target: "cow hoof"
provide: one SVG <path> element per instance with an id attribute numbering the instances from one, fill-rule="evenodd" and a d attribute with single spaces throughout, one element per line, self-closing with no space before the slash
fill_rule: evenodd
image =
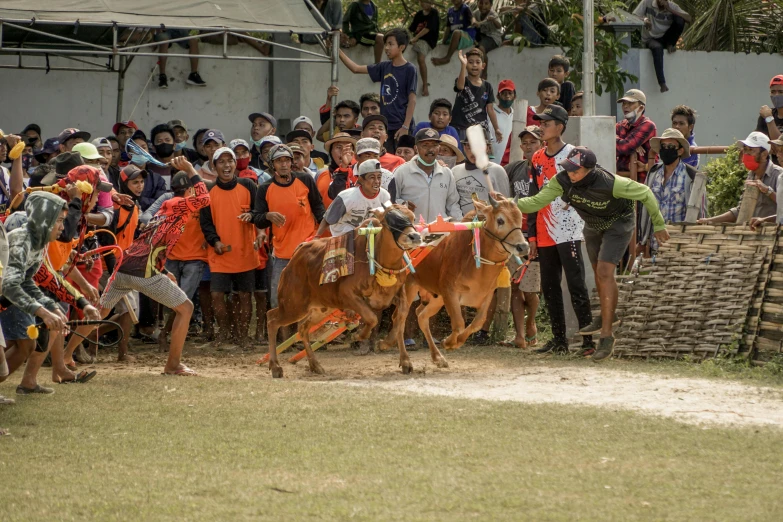
<path id="1" fill-rule="evenodd" d="M 439 368 L 448 368 L 449 366 L 448 362 L 445 359 L 441 357 L 435 361 L 436 366 Z"/>
<path id="2" fill-rule="evenodd" d="M 316 374 L 322 375 L 326 373 L 325 372 L 323 368 L 319 363 L 315 361 L 311 361 L 309 365 L 310 369 L 310 371 Z"/>
<path id="3" fill-rule="evenodd" d="M 282 378 L 283 376 L 283 372 L 282 368 L 278 365 L 271 368 L 272 377 L 275 378 Z"/>
<path id="4" fill-rule="evenodd" d="M 401 365 L 402 373 L 406 375 L 411 374 L 413 370 L 413 368 L 412 364 L 408 361 L 409 362 L 403 363 Z"/>

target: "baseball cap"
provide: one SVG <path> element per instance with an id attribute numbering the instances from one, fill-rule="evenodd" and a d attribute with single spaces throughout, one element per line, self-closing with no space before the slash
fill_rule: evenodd
<path id="1" fill-rule="evenodd" d="M 166 124 L 166 125 L 172 128 L 179 127 L 186 131 L 187 133 L 187 127 L 182 119 L 175 119 L 170 121 Z"/>
<path id="2" fill-rule="evenodd" d="M 279 144 L 274 146 L 269 152 L 270 161 L 283 157 L 287 157 L 293 159 L 293 153 L 291 149 L 287 145 L 283 144 Z"/>
<path id="3" fill-rule="evenodd" d="M 59 141 L 55 138 L 48 138 L 44 143 L 41 149 L 34 150 L 34 155 L 36 156 L 36 160 L 40 163 L 44 163 L 47 159 L 42 156 L 45 154 L 50 154 L 54 153 L 58 151 Z"/>
<path id="4" fill-rule="evenodd" d="M 623 98 L 619 99 L 617 103 L 622 103 L 623 101 L 634 102 L 638 102 L 646 106 L 646 96 L 641 90 L 635 89 L 630 89 L 624 94 Z"/>
<path id="5" fill-rule="evenodd" d="M 93 140 L 92 143 L 96 148 L 106 147 L 110 148 L 112 147 L 111 143 L 108 139 L 104 137 L 100 137 Z"/>
<path id="6" fill-rule="evenodd" d="M 172 190 L 176 190 L 188 188 L 192 186 L 190 180 L 185 172 L 179 171 L 172 177 L 170 186 Z"/>
<path id="7" fill-rule="evenodd" d="M 525 127 L 518 136 L 521 140 L 525 134 L 530 134 L 536 138 L 536 139 L 541 140 L 542 138 L 542 131 L 540 127 L 535 125 L 531 125 Z"/>
<path id="8" fill-rule="evenodd" d="M 312 143 L 312 135 L 308 131 L 301 129 L 297 130 L 290 131 L 286 136 L 286 142 L 290 143 L 294 141 L 294 139 L 299 138 L 304 138 L 308 140 Z"/>
<path id="9" fill-rule="evenodd" d="M 215 164 L 217 161 L 223 154 L 230 154 L 233 159 L 236 160 L 236 156 L 232 149 L 224 146 L 217 149 L 213 155 L 212 160 Z"/>
<path id="10" fill-rule="evenodd" d="M 377 121 L 381 121 L 386 129 L 388 129 L 388 121 L 386 117 L 380 114 L 374 114 L 368 116 L 363 120 L 362 125 L 362 129 L 364 129 L 372 122 Z"/>
<path id="11" fill-rule="evenodd" d="M 282 142 L 279 137 L 278 137 L 274 135 L 269 135 L 264 137 L 260 140 L 260 142 L 259 149 L 263 148 L 265 144 L 269 144 L 276 145 L 281 144 Z"/>
<path id="12" fill-rule="evenodd" d="M 769 142 L 769 138 L 764 134 L 755 130 L 754 132 L 751 132 L 745 140 L 739 140 L 738 144 L 739 143 L 752 148 L 762 148 L 768 151 L 772 148 Z"/>
<path id="13" fill-rule="evenodd" d="M 124 182 L 138 178 L 140 176 L 145 179 L 147 178 L 148 174 L 147 170 L 142 169 L 134 164 L 129 164 L 120 171 L 120 179 Z"/>
<path id="14" fill-rule="evenodd" d="M 568 113 L 562 106 L 553 104 L 546 107 L 542 113 L 533 116 L 533 120 L 542 121 L 551 120 L 560 122 L 564 124 L 568 124 Z"/>
<path id="15" fill-rule="evenodd" d="M 371 173 L 377 172 L 381 172 L 382 167 L 380 161 L 372 159 L 363 162 L 359 165 L 358 172 L 358 176 L 362 176 Z"/>
<path id="16" fill-rule="evenodd" d="M 498 88 L 497 92 L 499 93 L 507 90 L 516 91 L 515 85 L 513 81 L 509 79 L 504 79 L 498 84 Z"/>
<path id="17" fill-rule="evenodd" d="M 415 143 L 417 144 L 423 141 L 440 141 L 440 137 L 439 132 L 431 128 L 423 128 L 416 133 L 415 138 Z"/>
<path id="18" fill-rule="evenodd" d="M 117 135 L 121 127 L 128 127 L 138 131 L 138 126 L 131 120 L 124 120 L 126 121 L 121 121 L 114 124 L 112 128 L 112 131 L 115 136 Z"/>
<path id="19" fill-rule="evenodd" d="M 221 144 L 225 143 L 225 140 L 223 134 L 220 130 L 215 129 L 211 129 L 207 131 L 202 135 L 201 142 L 202 146 L 206 144 L 209 141 L 215 141 Z"/>
<path id="20" fill-rule="evenodd" d="M 98 151 L 95 145 L 86 142 L 84 143 L 80 143 L 74 146 L 72 150 L 79 153 L 83 159 L 91 160 L 102 159 L 103 157 Z"/>
<path id="21" fill-rule="evenodd" d="M 235 151 L 238 146 L 243 146 L 249 150 L 250 150 L 250 147 L 247 141 L 243 139 L 233 139 L 229 144 L 229 148 L 233 151 Z"/>
<path id="22" fill-rule="evenodd" d="M 379 141 L 373 138 L 362 138 L 356 142 L 356 156 L 360 155 L 364 153 L 370 152 L 380 154 L 381 145 Z"/>
<path id="23" fill-rule="evenodd" d="M 141 130 L 136 130 L 132 135 L 130 139 L 132 141 L 138 139 L 143 139 L 146 143 L 148 140 L 146 134 Z"/>
<path id="24" fill-rule="evenodd" d="M 292 124 L 292 128 L 295 129 L 300 123 L 304 123 L 310 126 L 311 132 L 314 131 L 314 128 L 312 120 L 306 116 L 303 115 L 293 120 Z"/>
<path id="25" fill-rule="evenodd" d="M 76 128 L 66 128 L 59 134 L 57 139 L 60 144 L 64 144 L 67 140 L 75 138 L 80 138 L 85 141 L 89 141 L 91 135 L 88 133 L 80 130 Z"/>
<path id="26" fill-rule="evenodd" d="M 354 128 L 352 129 L 345 129 L 343 132 L 347 134 L 352 137 L 357 139 L 361 137 L 362 129 L 358 128 Z"/>
<path id="27" fill-rule="evenodd" d="M 558 164 L 568 172 L 573 172 L 582 167 L 589 169 L 595 168 L 597 164 L 597 160 L 595 155 L 591 150 L 583 146 L 572 148 L 566 159 L 565 159 Z"/>
<path id="28" fill-rule="evenodd" d="M 290 143 L 286 144 L 292 152 L 294 154 L 299 154 L 304 155 L 305 153 L 304 149 L 299 145 L 295 143 Z"/>
<path id="29" fill-rule="evenodd" d="M 461 163 L 465 159 L 464 154 L 460 151 L 457 140 L 452 136 L 445 134 L 440 137 L 440 141 L 441 145 L 446 146 L 455 153 L 457 159 L 457 163 Z"/>
<path id="30" fill-rule="evenodd" d="M 40 137 L 41 135 L 41 130 L 40 126 L 34 123 L 30 123 L 32 124 L 28 124 L 22 131 L 21 134 L 24 134 L 30 130 L 32 130 L 36 132 Z"/>
<path id="31" fill-rule="evenodd" d="M 60 154 L 54 159 L 55 173 L 60 177 L 64 177 L 71 170 L 76 167 L 85 164 L 81 156 L 78 152 L 66 152 Z"/>
<path id="32" fill-rule="evenodd" d="M 409 134 L 403 134 L 397 141 L 397 148 L 403 147 L 407 148 L 411 148 L 411 149 L 415 147 L 415 137 Z"/>
<path id="33" fill-rule="evenodd" d="M 774 85 L 783 85 L 783 74 L 779 75 L 777 75 L 772 78 L 770 82 L 770 88 Z"/>
<path id="34" fill-rule="evenodd" d="M 266 120 L 275 128 L 277 127 L 277 123 L 276 118 L 272 115 L 266 112 L 256 112 L 258 113 L 253 113 L 248 116 L 249 120 L 252 124 L 256 118 L 260 117 Z"/>

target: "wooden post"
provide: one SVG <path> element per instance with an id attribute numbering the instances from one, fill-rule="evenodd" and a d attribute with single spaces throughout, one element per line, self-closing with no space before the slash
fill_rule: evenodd
<path id="1" fill-rule="evenodd" d="M 634 225 L 634 229 L 631 238 L 629 246 L 629 253 L 628 266 L 631 267 L 636 255 L 637 234 L 636 225 Z M 630 178 L 634 181 L 638 181 L 638 156 L 636 152 L 632 152 L 630 159 Z M 634 223 L 636 223 L 636 214 L 635 216 L 636 203 L 634 203 Z"/>
<path id="2" fill-rule="evenodd" d="M 753 186 L 745 186 L 745 189 L 742 195 L 736 223 L 741 224 L 748 223 L 753 216 L 760 193 L 757 187 Z"/>
<path id="3" fill-rule="evenodd" d="M 702 201 L 706 190 L 707 176 L 701 171 L 697 171 L 695 178 L 693 182 L 689 199 L 687 204 L 687 208 L 685 220 L 686 223 L 695 223 L 699 217 L 702 205 Z"/>
<path id="4" fill-rule="evenodd" d="M 528 100 L 524 99 L 517 99 L 514 103 L 514 114 L 512 122 L 512 129 L 510 139 L 510 148 L 509 163 L 522 160 L 522 152 L 520 148 L 521 141 L 518 136 L 526 127 L 528 107 Z M 500 164 L 500 158 L 495 158 L 496 163 Z"/>

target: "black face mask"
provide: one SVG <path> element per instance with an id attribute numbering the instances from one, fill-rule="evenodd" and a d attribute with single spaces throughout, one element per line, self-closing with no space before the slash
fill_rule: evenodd
<path id="1" fill-rule="evenodd" d="M 155 150 L 159 157 L 164 158 L 168 158 L 173 154 L 174 150 L 174 144 L 162 143 L 155 146 Z"/>
<path id="2" fill-rule="evenodd" d="M 659 154 L 662 161 L 665 165 L 671 165 L 679 159 L 679 149 L 673 149 L 665 147 L 661 147 Z"/>

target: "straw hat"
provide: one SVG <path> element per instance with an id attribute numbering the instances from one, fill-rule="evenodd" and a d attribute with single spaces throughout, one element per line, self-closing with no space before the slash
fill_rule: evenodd
<path id="1" fill-rule="evenodd" d="M 329 155 L 331 147 L 334 143 L 346 142 L 344 143 L 351 143 L 355 150 L 356 144 L 356 140 L 347 133 L 341 132 L 334 135 L 334 137 L 325 143 L 325 150 Z"/>
<path id="2" fill-rule="evenodd" d="M 457 163 L 462 163 L 465 159 L 464 154 L 460 150 L 458 146 L 457 140 L 452 136 L 445 134 L 441 135 L 439 140 L 441 144 L 449 148 L 456 154 L 457 158 Z"/>
<path id="3" fill-rule="evenodd" d="M 688 142 L 684 137 L 680 131 L 672 128 L 668 128 L 663 132 L 661 136 L 652 138 L 650 141 L 651 149 L 656 153 L 660 153 L 661 140 L 668 139 L 674 139 L 678 141 L 680 145 L 685 151 L 682 157 L 686 158 L 690 156 L 690 146 Z"/>

